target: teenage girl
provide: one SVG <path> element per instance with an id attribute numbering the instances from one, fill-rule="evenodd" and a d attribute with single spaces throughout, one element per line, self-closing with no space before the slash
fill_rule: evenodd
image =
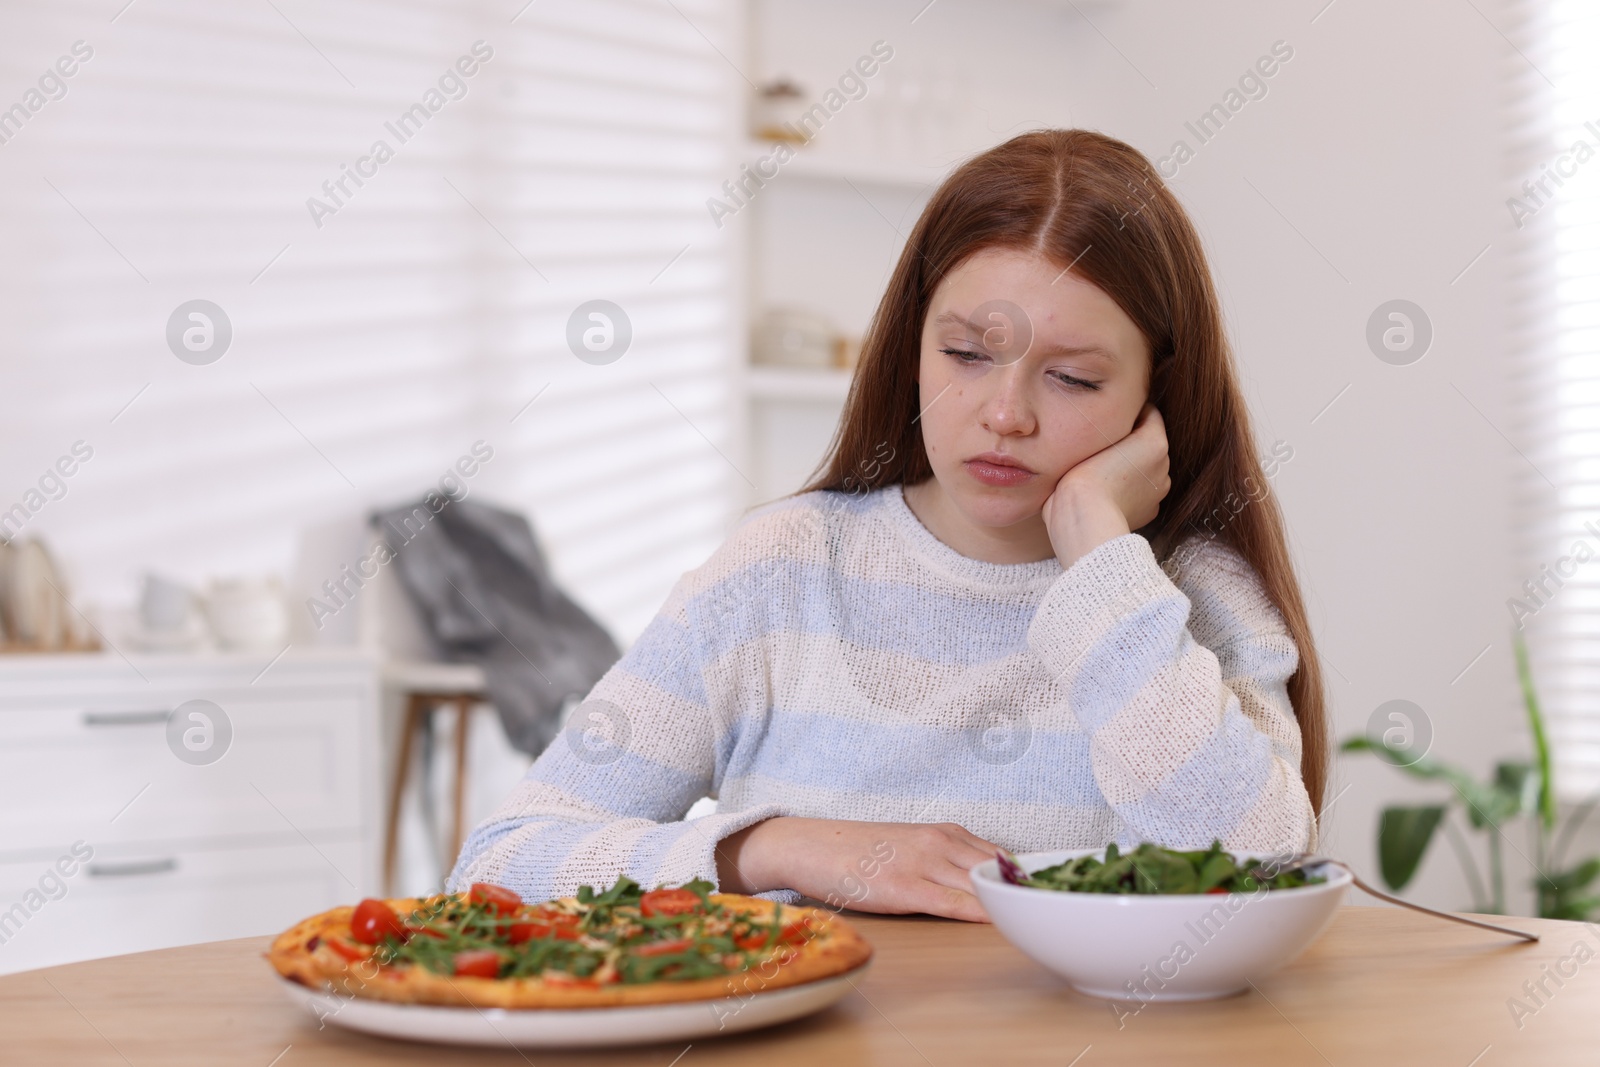
<path id="1" fill-rule="evenodd" d="M 807 490 L 749 514 L 706 563 L 682 577 L 657 616 L 497 812 L 470 835 L 449 883 L 498 882 L 538 901 L 627 875 L 646 886 L 706 878 L 725 891 L 846 901 L 859 910 L 982 918 L 967 872 L 1000 848 L 1028 851 L 1139 844 L 1268 852 L 1314 848 L 1328 756 L 1319 666 L 1275 501 L 1265 486 L 1203 248 L 1185 212 L 1143 155 L 1123 142 L 1081 129 L 1023 134 L 966 162 L 937 189 L 910 237 L 874 318 L 832 450 Z M 685 812 L 703 795 L 717 798 L 717 813 L 685 822 Z"/>

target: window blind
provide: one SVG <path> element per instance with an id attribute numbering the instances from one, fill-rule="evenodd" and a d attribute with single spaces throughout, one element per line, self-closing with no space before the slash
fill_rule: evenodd
<path id="1" fill-rule="evenodd" d="M 1528 640 L 1536 682 L 1548 717 L 1559 791 L 1570 800 L 1600 790 L 1600 72 L 1593 59 L 1600 51 L 1600 10 L 1585 0 L 1518 0 L 1510 4 L 1507 36 L 1517 51 L 1506 53 L 1511 95 L 1507 229 L 1514 243 L 1512 328 L 1515 345 L 1512 396 L 1519 447 L 1528 462 L 1520 465 L 1517 513 L 1519 558 L 1507 614 Z"/>
<path id="2" fill-rule="evenodd" d="M 519 507 L 533 519 L 559 579 L 626 642 L 640 631 L 680 573 L 704 559 L 722 537 L 734 506 L 729 378 L 738 326 L 728 247 L 703 205 L 729 174 L 744 84 L 723 54 L 737 56 L 732 0 L 474 0 L 464 3 L 278 0 L 222 5 L 186 0 L 9 4 L 0 16 L 0 108 L 22 107 L 0 123 L 0 351 L 7 387 L 0 391 L 0 510 L 24 499 L 57 457 L 82 440 L 94 453 L 11 534 L 42 534 L 71 569 L 81 599 L 127 601 L 146 567 L 198 582 L 212 575 L 287 573 L 304 529 L 423 494 L 480 439 L 493 449 L 467 496 Z M 568 320 L 578 305 L 602 298 L 622 308 L 633 330 L 630 348 L 612 363 L 584 362 L 568 349 Z M 231 345 L 214 363 L 187 363 L 168 350 L 168 319 L 182 303 L 214 301 L 232 325 Z"/>

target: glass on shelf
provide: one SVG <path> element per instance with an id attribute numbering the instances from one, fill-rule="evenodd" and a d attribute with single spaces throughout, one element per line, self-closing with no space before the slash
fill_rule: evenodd
<path id="1" fill-rule="evenodd" d="M 833 361 L 836 368 L 853 372 L 859 363 L 863 339 L 859 336 L 841 333 L 835 336 L 833 346 Z"/>
<path id="2" fill-rule="evenodd" d="M 757 321 L 753 337 L 752 356 L 754 362 L 765 365 L 806 368 L 827 368 L 835 366 L 835 350 L 838 331 L 827 317 L 802 308 L 780 307 L 766 310 Z"/>
<path id="3" fill-rule="evenodd" d="M 797 120 L 805 110 L 805 99 L 801 87 L 786 78 L 780 77 L 759 87 L 752 108 L 752 135 L 759 140 L 803 145 L 808 139 Z"/>

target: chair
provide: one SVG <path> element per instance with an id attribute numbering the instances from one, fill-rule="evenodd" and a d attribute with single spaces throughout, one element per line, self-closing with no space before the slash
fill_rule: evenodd
<path id="1" fill-rule="evenodd" d="M 479 665 L 441 662 L 437 648 L 393 565 L 385 566 L 362 588 L 357 626 L 358 642 L 381 658 L 379 675 L 389 720 L 400 719 L 397 752 L 388 791 L 382 862 L 383 893 L 392 894 L 398 855 L 401 814 L 419 735 L 431 736 L 432 716 L 440 709 L 454 709 L 452 807 L 446 855 L 453 859 L 465 841 L 469 724 L 473 708 L 487 702 L 486 679 Z M 429 790 L 423 790 L 424 813 L 431 811 Z M 431 763 L 424 762 L 424 786 L 426 774 Z"/>
<path id="2" fill-rule="evenodd" d="M 398 851 L 400 815 L 412 763 L 415 738 L 429 725 L 428 718 L 443 706 L 455 708 L 453 805 L 448 855 L 458 854 L 465 840 L 464 816 L 466 797 L 468 727 L 473 707 L 484 701 L 481 671 L 474 665 L 421 664 L 385 664 L 381 676 L 384 684 L 404 694 L 405 706 L 401 728 L 400 743 L 389 795 L 385 829 L 382 874 L 385 895 L 392 894 Z M 458 671 L 430 671 L 434 667 L 462 668 Z"/>

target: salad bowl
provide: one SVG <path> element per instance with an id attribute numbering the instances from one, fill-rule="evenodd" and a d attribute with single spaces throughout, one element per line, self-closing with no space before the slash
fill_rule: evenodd
<path id="1" fill-rule="evenodd" d="M 1179 1001 L 1219 998 L 1241 992 L 1302 953 L 1330 924 L 1352 881 L 1352 873 L 1339 862 L 1309 862 L 1304 869 L 1313 884 L 1271 889 L 1259 885 L 1251 892 L 1221 891 L 1162 894 L 1061 891 L 1013 882 L 1002 873 L 1003 856 L 977 865 L 970 872 L 976 895 L 999 932 L 1017 948 L 1085 994 L 1118 1000 Z M 1014 857 L 1013 877 L 1028 876 L 1085 855 L 1105 859 L 1105 849 L 1027 853 Z M 1228 853 L 1241 868 L 1257 857 Z"/>

